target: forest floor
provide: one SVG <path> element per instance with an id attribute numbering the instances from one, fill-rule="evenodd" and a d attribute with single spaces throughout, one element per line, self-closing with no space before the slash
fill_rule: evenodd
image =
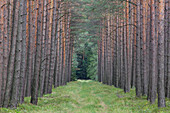
<path id="1" fill-rule="evenodd" d="M 29 103 L 30 97 L 26 98 L 24 104 L 20 105 L 19 106 L 18 108 L 14 110 L 8 109 L 2 108 L 4 109 L 0 109 L 0 113 L 133 113 L 131 112 L 138 113 L 150 113 L 157 112 L 166 113 L 170 113 L 170 100 L 167 100 L 166 105 L 167 103 L 167 107 L 159 109 L 156 104 L 150 105 L 148 101 L 147 102 L 146 97 L 136 98 L 135 95 L 135 91 L 133 88 L 130 93 L 124 93 L 122 89 L 119 89 L 112 86 L 108 86 L 95 81 L 87 80 L 79 80 L 77 81 L 68 83 L 68 85 L 59 87 L 55 89 L 53 89 L 53 93 L 45 96 L 39 99 L 38 105 L 36 106 Z"/>

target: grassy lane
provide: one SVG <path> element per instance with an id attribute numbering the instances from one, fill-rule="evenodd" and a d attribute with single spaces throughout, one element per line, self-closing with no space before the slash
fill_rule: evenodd
<path id="1" fill-rule="evenodd" d="M 138 113 L 150 113 L 155 112 L 170 113 L 170 100 L 167 100 L 167 106 L 168 107 L 159 109 L 156 104 L 152 105 L 150 105 L 148 101 L 147 102 L 146 97 L 138 98 L 135 97 L 135 91 L 133 90 L 129 93 L 125 94 L 124 95 L 123 90 L 115 88 L 111 86 L 104 85 L 98 82 L 92 81 L 77 81 L 75 82 L 71 82 L 70 84 L 69 82 L 67 86 L 60 87 L 56 89 L 53 89 L 53 93 L 49 95 L 45 95 L 43 98 L 39 98 L 39 102 L 37 106 L 33 105 L 29 103 L 30 98 L 26 98 L 24 104 L 20 105 L 16 110 L 4 109 L 0 109 L 0 113 L 9 113 L 7 112 L 14 113 L 66 113 L 133 113 L 131 112 Z"/>

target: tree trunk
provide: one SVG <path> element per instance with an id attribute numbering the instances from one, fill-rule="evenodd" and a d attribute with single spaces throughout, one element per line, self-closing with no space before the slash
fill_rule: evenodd
<path id="1" fill-rule="evenodd" d="M 7 72 L 8 58 L 9 53 L 8 55 L 8 48 L 9 50 L 8 46 L 9 40 L 7 28 L 9 27 L 7 23 L 8 23 L 9 20 L 8 19 L 9 15 L 8 17 L 8 10 L 9 12 L 8 5 L 6 5 L 6 7 L 4 5 L 3 9 L 3 13 L 4 17 L 3 22 L 4 23 L 3 26 L 4 24 L 3 29 L 4 29 L 3 32 L 3 60 L 2 75 L 2 86 L 1 91 L 2 89 L 1 95 L 1 99 L 2 103 L 0 104 L 3 104 L 4 97 L 6 86 L 7 76 Z M 3 3 L 7 4 L 9 1 L 4 0 L 4 1 Z"/>
<path id="2" fill-rule="evenodd" d="M 14 24 L 12 24 L 11 37 L 11 46 L 9 56 L 8 66 L 7 73 L 7 82 L 5 91 L 5 95 L 4 100 L 3 107 L 8 107 L 9 105 L 11 92 L 12 88 L 11 90 L 13 83 L 13 78 L 14 66 L 13 68 L 14 64 L 15 56 L 16 40 L 17 36 L 18 18 L 19 2 L 18 0 L 14 0 L 13 3 L 13 12 L 12 16 L 13 14 L 12 19 L 13 17 L 12 21 L 13 19 L 12 23 Z"/>
<path id="3" fill-rule="evenodd" d="M 25 96 L 30 96 L 31 82 L 31 72 L 32 74 L 31 68 L 32 58 L 32 54 L 31 50 L 32 52 L 32 47 L 31 45 L 33 41 L 31 40 L 33 40 L 32 37 L 32 26 L 31 28 L 32 20 L 32 13 L 31 15 L 32 10 L 31 5 L 31 1 L 29 1 L 27 5 L 28 7 L 28 15 L 27 19 L 28 17 L 27 32 L 28 40 L 27 44 L 28 42 L 27 47 L 27 57 L 26 70 L 26 74 L 25 72 L 26 76 L 25 91 Z"/>
<path id="4" fill-rule="evenodd" d="M 21 13 L 22 17 L 22 46 L 21 61 L 21 65 L 20 69 L 21 67 L 20 71 L 21 69 L 20 76 L 20 84 L 19 89 L 20 87 L 19 91 L 20 95 L 19 93 L 19 102 L 22 104 L 24 102 L 25 92 L 24 94 L 25 89 L 26 73 L 25 74 L 26 70 L 25 68 L 26 66 L 26 24 L 27 18 L 26 20 L 27 16 L 27 0 L 22 0 L 23 5 L 23 9 L 20 9 L 24 11 L 22 12 L 21 10 L 22 14 Z"/>
<path id="5" fill-rule="evenodd" d="M 4 28 L 3 23 L 3 10 L 0 10 L 0 108 L 2 105 L 2 95 L 3 91 L 1 90 L 2 88 L 2 80 L 3 72 L 2 74 L 3 70 L 3 29 L 4 31 L 3 26 Z M 0 2 L 0 6 L 1 8 L 4 4 L 4 2 Z"/>
<path id="6" fill-rule="evenodd" d="M 151 21 L 151 30 L 150 45 L 150 70 L 149 75 L 150 73 L 150 79 L 149 77 L 150 81 L 150 87 L 149 85 L 150 93 L 149 91 L 150 95 L 150 101 L 152 105 L 155 101 L 156 97 L 156 67 L 157 63 L 156 56 L 156 41 L 155 34 L 156 36 L 155 27 L 155 4 L 154 0 L 151 0 L 151 19 L 150 17 Z"/>
<path id="7" fill-rule="evenodd" d="M 37 3 L 37 9 L 40 9 L 36 11 L 36 20 L 37 18 L 36 25 L 36 30 L 35 34 L 36 44 L 35 61 L 34 62 L 34 74 L 32 78 L 31 91 L 31 103 L 37 105 L 38 99 L 38 91 L 39 75 L 40 64 L 41 54 L 41 31 L 42 33 L 41 29 L 42 25 L 41 27 L 41 19 L 42 21 L 41 16 L 42 18 L 41 14 L 42 10 L 41 12 L 42 8 L 41 10 L 42 3 L 41 5 L 41 0 L 38 0 Z"/>
<path id="8" fill-rule="evenodd" d="M 167 91 L 166 92 L 168 93 L 166 94 L 169 99 L 170 97 L 170 49 L 167 49 Z M 167 19 L 167 24 L 166 22 L 167 28 L 167 48 L 170 48 L 170 36 L 169 38 L 170 32 L 169 34 L 170 28 L 170 23 L 168 23 L 170 21 L 170 17 L 168 8 L 170 7 L 170 2 L 167 2 L 169 0 L 165 1 L 168 3 L 166 3 L 167 5 L 166 4 L 167 9 L 166 7 L 167 11 L 166 9 L 167 13 L 166 12 Z"/>
<path id="9" fill-rule="evenodd" d="M 40 68 L 39 81 L 42 81 L 40 82 L 39 83 L 39 88 L 38 86 L 39 95 L 38 96 L 42 97 L 43 95 L 44 86 L 45 76 L 45 65 L 46 61 L 45 56 L 45 46 L 46 40 L 45 39 L 46 27 L 46 23 L 45 25 L 46 21 L 46 9 L 47 11 L 46 4 L 47 4 L 46 0 L 43 0 L 41 3 L 43 4 L 42 9 L 42 29 L 41 38 L 42 36 L 41 41 L 41 57 Z"/>
<path id="10" fill-rule="evenodd" d="M 52 86 L 53 78 L 54 70 L 55 58 L 54 49 L 55 47 L 54 42 L 55 40 L 54 35 L 55 31 L 54 33 L 55 27 L 55 22 L 54 24 L 55 20 L 55 12 L 56 14 L 55 8 L 56 2 L 53 0 L 51 0 L 51 6 L 50 10 L 51 8 L 50 15 L 50 31 L 49 36 L 50 34 L 49 38 L 51 39 L 51 45 L 49 49 L 50 49 L 50 62 L 49 66 L 50 64 L 49 69 L 49 73 L 48 88 L 48 93 L 52 93 Z"/>
<path id="11" fill-rule="evenodd" d="M 141 24 L 139 23 L 141 22 L 140 19 L 140 4 L 141 4 L 139 0 L 137 2 L 137 34 L 136 41 L 137 39 L 136 44 L 136 96 L 139 97 L 141 96 L 141 62 L 140 57 L 141 59 L 140 52 L 140 48 L 141 50 L 140 43 L 140 31 L 141 33 L 140 28 Z"/>
<path id="12" fill-rule="evenodd" d="M 165 1 L 164 0 L 160 0 L 159 5 L 159 18 L 158 29 L 159 27 L 158 34 L 158 107 L 165 107 L 165 92 L 164 87 L 165 89 L 164 84 L 164 74 L 165 76 L 164 69 L 164 7 L 165 3 L 164 3 Z"/>
<path id="13" fill-rule="evenodd" d="M 18 21 L 17 25 L 18 23 L 17 34 L 16 42 L 15 57 L 14 70 L 13 79 L 12 94 L 11 93 L 10 107 L 12 108 L 16 108 L 18 103 L 19 97 L 19 91 L 21 92 L 19 88 L 20 84 L 20 82 L 24 82 L 22 81 L 20 81 L 21 75 L 22 77 L 21 72 L 21 60 L 22 44 L 22 29 L 23 17 L 22 17 L 23 15 L 24 1 L 17 2 L 19 3 L 19 10 L 18 14 L 14 15 L 17 16 L 18 16 Z"/>

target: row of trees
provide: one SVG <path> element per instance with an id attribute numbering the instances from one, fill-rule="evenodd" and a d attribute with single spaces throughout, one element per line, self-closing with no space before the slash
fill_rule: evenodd
<path id="1" fill-rule="evenodd" d="M 24 97 L 31 96 L 31 104 L 37 104 L 38 98 L 46 94 L 52 93 L 52 86 L 57 87 L 63 85 L 70 81 L 71 75 L 71 63 L 73 47 L 73 38 L 70 37 L 70 28 L 71 12 L 70 5 L 68 1 L 58 0 L 1 0 L 0 5 L 0 107 L 8 107 L 15 108 L 19 103 L 23 103 Z"/>
<path id="2" fill-rule="evenodd" d="M 101 20 L 100 39 L 98 45 L 98 80 L 103 83 L 124 89 L 124 92 L 129 92 L 132 87 L 136 87 L 136 96 L 140 97 L 145 94 L 152 105 L 156 99 L 158 93 L 158 107 L 165 107 L 165 97 L 170 98 L 170 37 L 169 30 L 170 32 L 169 19 L 169 10 L 170 4 L 169 0 L 158 0 L 160 1 L 152 0 L 128 0 L 126 1 L 108 1 L 108 4 L 113 3 L 117 9 L 113 9 L 108 7 L 104 10 L 106 12 Z"/>

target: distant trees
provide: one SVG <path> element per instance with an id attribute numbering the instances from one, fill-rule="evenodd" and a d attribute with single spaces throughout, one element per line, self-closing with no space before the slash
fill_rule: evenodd
<path id="1" fill-rule="evenodd" d="M 36 0 L 32 1 L 28 0 L 2 0 L 0 3 L 0 107 L 7 107 L 16 108 L 19 103 L 23 103 L 25 96 L 31 96 L 31 104 L 37 104 L 39 96 L 43 96 L 43 94 L 52 93 L 52 86 L 57 87 L 65 84 L 70 81 L 71 71 L 71 60 L 73 49 L 72 43 L 73 43 L 72 39 L 70 36 L 70 24 L 71 12 L 69 2 L 58 0 Z M 59 55 L 63 59 L 61 60 L 59 59 Z"/>
<path id="2" fill-rule="evenodd" d="M 83 42 L 83 44 L 79 44 L 83 46 L 84 47 L 76 48 L 75 52 L 76 54 L 74 59 L 73 60 L 75 59 L 77 63 L 75 71 L 76 71 L 75 79 L 89 79 L 96 80 L 97 72 L 97 50 L 96 52 L 97 45 L 93 44 L 95 43 L 89 42 Z M 73 79 L 74 81 L 74 78 Z"/>
<path id="3" fill-rule="evenodd" d="M 121 4 L 123 6 L 114 12 L 107 12 L 109 8 L 104 11 L 108 13 L 106 13 L 101 22 L 101 34 L 100 36 L 98 54 L 99 54 L 98 75 L 99 81 L 103 82 L 103 83 L 124 89 L 125 92 L 129 92 L 132 87 L 136 87 L 136 96 L 139 97 L 145 94 L 152 105 L 154 103 L 158 93 L 158 107 L 165 107 L 165 97 L 169 97 L 170 90 L 169 89 L 170 85 L 169 84 L 169 69 L 169 49 L 170 51 L 169 42 L 169 26 L 168 19 L 169 21 L 168 10 L 168 6 L 170 3 L 166 0 L 160 0 L 159 2 L 154 0 L 129 0 L 125 1 L 114 2 L 117 6 Z M 108 66 L 112 62 L 104 62 L 108 60 L 111 55 L 113 62 L 109 68 Z M 110 20 L 112 24 L 110 26 Z M 109 52 L 110 48 L 112 52 Z M 108 41 L 113 43 L 108 43 Z M 113 72 L 110 74 L 108 73 Z"/>

